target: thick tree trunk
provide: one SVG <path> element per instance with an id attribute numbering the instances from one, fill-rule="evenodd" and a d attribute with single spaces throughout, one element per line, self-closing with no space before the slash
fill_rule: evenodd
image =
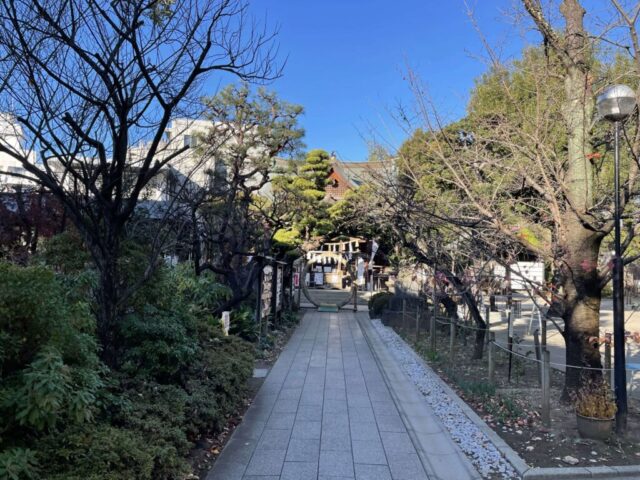
<path id="1" fill-rule="evenodd" d="M 573 222 L 568 222 L 568 228 L 564 235 L 565 253 L 564 262 L 560 270 L 563 289 L 562 302 L 562 316 L 565 323 L 564 336 L 566 347 L 566 364 L 578 367 L 601 368 L 600 354 L 597 343 L 591 342 L 590 338 L 599 338 L 599 326 L 601 295 L 600 278 L 598 274 L 598 255 L 602 239 L 601 235 L 583 228 L 575 218 Z M 601 375 L 599 371 L 567 367 L 563 398 L 568 399 L 570 395 L 581 383 L 585 376 Z"/>

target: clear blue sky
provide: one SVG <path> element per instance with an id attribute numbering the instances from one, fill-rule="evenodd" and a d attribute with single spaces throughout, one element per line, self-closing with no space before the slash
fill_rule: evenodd
<path id="1" fill-rule="evenodd" d="M 404 77 L 407 63 L 417 71 L 445 116 L 452 120 L 464 114 L 465 104 L 474 79 L 486 69 L 486 64 L 476 56 L 485 54 L 478 35 L 468 17 L 463 0 L 402 0 L 393 2 L 386 0 L 252 0 L 251 7 L 253 14 L 280 28 L 279 42 L 282 56 L 288 58 L 283 77 L 269 85 L 282 99 L 303 105 L 306 112 L 301 122 L 306 130 L 307 147 L 336 151 L 341 159 L 349 161 L 365 160 L 367 156 L 367 141 L 375 131 L 385 141 L 398 144 L 405 135 L 387 113 L 400 102 L 407 103 L 413 100 Z M 502 14 L 511 8 L 512 0 L 467 0 L 474 7 L 478 24 L 492 43 L 499 45 L 502 55 L 507 58 L 517 54 L 521 47 L 520 36 Z"/>

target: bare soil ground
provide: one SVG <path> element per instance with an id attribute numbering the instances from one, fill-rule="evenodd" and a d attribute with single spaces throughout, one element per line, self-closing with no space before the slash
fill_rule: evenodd
<path id="1" fill-rule="evenodd" d="M 416 340 L 415 324 L 402 323 L 397 317 L 389 316 L 382 319 L 385 324 L 394 328 L 425 360 L 476 412 L 499 435 L 531 466 L 542 467 L 567 467 L 565 457 L 570 456 L 578 461 L 577 466 L 616 466 L 640 464 L 640 406 L 634 399 L 630 399 L 628 422 L 628 435 L 623 439 L 614 436 L 607 442 L 581 438 L 577 430 L 575 412 L 572 405 L 560 401 L 564 380 L 564 372 L 552 369 L 551 417 L 551 428 L 544 428 L 540 417 L 542 396 L 538 377 L 538 363 L 512 356 L 511 377 L 508 379 L 509 353 L 496 349 L 496 362 L 495 385 L 488 384 L 488 359 L 472 360 L 473 338 L 469 332 L 465 343 L 461 329 L 456 339 L 453 358 L 449 358 L 449 326 L 438 329 L 436 353 L 430 351 L 426 332 L 421 332 Z"/>
<path id="2" fill-rule="evenodd" d="M 190 462 L 195 473 L 191 478 L 204 480 L 235 429 L 241 422 L 245 413 L 250 406 L 255 396 L 264 382 L 264 378 L 254 378 L 249 379 L 245 398 L 238 410 L 229 418 L 226 427 L 217 435 L 201 439 L 191 453 Z M 297 325 L 291 325 L 270 333 L 272 344 L 268 349 L 259 349 L 254 367 L 254 369 L 270 369 L 273 365 L 289 340 Z M 302 318 L 302 312 L 298 312 L 298 318 Z"/>

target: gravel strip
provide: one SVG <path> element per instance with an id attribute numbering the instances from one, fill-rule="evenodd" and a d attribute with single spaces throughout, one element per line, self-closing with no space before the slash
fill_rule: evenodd
<path id="1" fill-rule="evenodd" d="M 519 477 L 514 469 L 501 454 L 486 435 L 470 420 L 456 403 L 451 401 L 448 394 L 440 386 L 441 381 L 437 374 L 430 369 L 425 367 L 411 347 L 404 342 L 393 330 L 383 325 L 380 320 L 373 320 L 372 324 L 404 371 L 425 397 L 454 440 L 470 460 L 484 478 L 494 478 L 513 479 Z"/>

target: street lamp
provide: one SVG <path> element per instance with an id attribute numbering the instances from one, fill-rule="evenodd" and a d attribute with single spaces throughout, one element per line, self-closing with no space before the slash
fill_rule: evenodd
<path id="1" fill-rule="evenodd" d="M 616 428 L 619 434 L 624 434 L 626 430 L 627 414 L 626 369 L 625 360 L 625 336 L 623 290 L 623 265 L 621 247 L 621 233 L 620 188 L 619 169 L 620 165 L 619 154 L 619 140 L 620 122 L 624 121 L 634 110 L 636 105 L 636 96 L 634 91 L 626 85 L 613 85 L 605 90 L 598 96 L 596 101 L 598 113 L 601 118 L 614 123 L 614 197 L 615 201 L 614 222 L 614 254 L 613 286 L 614 344 L 614 384 L 617 408 L 616 419 Z"/>

